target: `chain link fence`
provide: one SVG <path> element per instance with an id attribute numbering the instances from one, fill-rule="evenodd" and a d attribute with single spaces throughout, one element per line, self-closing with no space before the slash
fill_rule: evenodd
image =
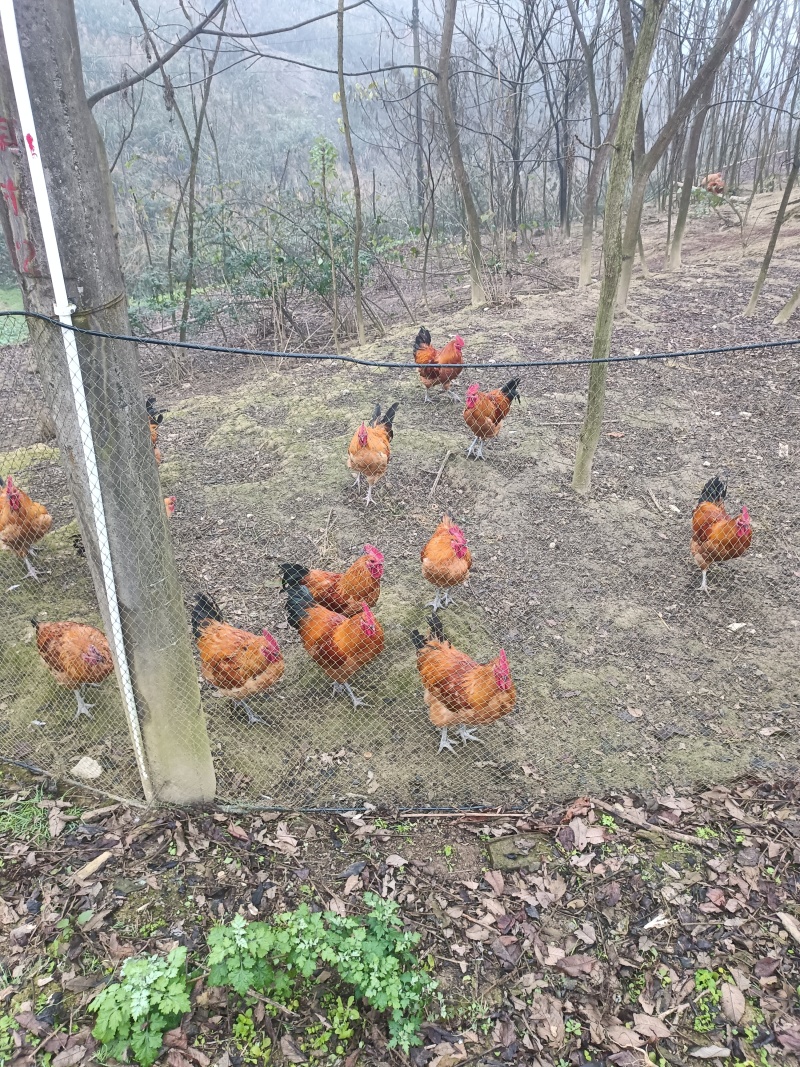
<path id="1" fill-rule="evenodd" d="M 465 369 L 459 380 L 429 403 L 416 368 L 357 366 L 321 357 L 271 356 L 165 343 L 139 345 L 144 393 L 136 417 L 149 424 L 159 479 L 195 655 L 202 699 L 220 800 L 279 808 L 451 808 L 523 805 L 536 796 L 726 780 L 746 771 L 792 771 L 800 754 L 800 504 L 798 500 L 798 363 L 794 347 L 611 365 L 606 418 L 590 499 L 578 499 L 570 489 L 572 458 L 584 404 L 587 368 L 573 365 Z M 116 675 L 100 680 L 108 650 L 102 638 L 72 631 L 68 651 L 80 664 L 72 674 L 41 650 L 53 622 L 103 627 L 54 432 L 59 413 L 46 407 L 34 353 L 22 338 L 10 337 L 0 351 L 0 504 L 15 492 L 43 505 L 52 522 L 30 541 L 35 579 L 7 536 L 0 557 L 0 751 L 5 757 L 128 799 L 144 798 Z M 704 482 L 721 471 L 728 477 L 730 514 L 747 505 L 753 524 L 752 547 L 741 558 L 710 567 L 707 595 L 689 550 L 693 508 Z M 466 387 L 499 388 L 514 374 L 521 396 L 480 460 L 466 456 L 472 437 L 463 416 Z M 374 454 L 392 453 L 384 473 L 354 458 L 360 431 Z M 152 582 L 159 582 L 159 560 L 114 558 L 115 580 L 124 588 L 126 568 L 152 566 Z M 430 644 L 432 602 L 439 599 L 436 632 L 464 656 Z M 392 438 L 377 424 L 395 404 Z M 124 616 L 127 643 L 141 638 Z M 168 727 L 181 744 L 180 715 Z"/>

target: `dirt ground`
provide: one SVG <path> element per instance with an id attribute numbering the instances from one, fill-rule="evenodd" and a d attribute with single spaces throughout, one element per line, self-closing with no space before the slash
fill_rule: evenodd
<path id="1" fill-rule="evenodd" d="M 425 406 L 416 371 L 196 353 L 176 369 L 173 349 L 142 350 L 144 384 L 167 410 L 161 434 L 163 491 L 179 497 L 172 529 L 187 602 L 201 589 L 214 593 L 232 623 L 277 634 L 287 660 L 286 677 L 257 708 L 266 723 L 252 727 L 210 690 L 203 693 L 222 800 L 282 807 L 522 806 L 539 797 L 558 798 L 611 789 L 730 781 L 742 773 L 795 774 L 800 756 L 800 656 L 797 348 L 614 365 L 609 374 L 606 420 L 589 501 L 577 500 L 569 486 L 587 379 L 586 367 L 528 368 L 521 373 L 523 398 L 482 464 L 465 458 L 468 437 L 459 406 L 444 398 Z M 132 758 L 120 741 L 125 726 L 111 684 L 96 692 L 95 720 L 73 724 L 69 694 L 58 691 L 36 659 L 28 619 L 37 612 L 95 618 L 86 568 L 73 552 L 68 499 L 51 451 L 31 452 L 24 426 L 0 460 L 53 509 L 55 531 L 43 543 L 44 584 L 21 583 L 18 561 L 0 556 L 0 580 L 9 591 L 0 641 L 0 723 L 9 756 L 65 771 L 85 753 L 104 767 L 97 787 L 137 796 Z M 628 313 L 616 323 L 613 350 L 619 355 L 783 339 L 797 333 L 797 322 L 780 331 L 770 322 L 797 282 L 799 229 L 789 220 L 756 318 L 742 317 L 769 224 L 772 199 L 763 199 L 747 247 L 717 216 L 696 220 L 686 240 L 684 272 L 636 279 Z M 484 743 L 437 755 L 437 736 L 427 719 L 408 632 L 424 623 L 430 593 L 419 572 L 419 551 L 445 511 L 463 526 L 475 560 L 470 583 L 442 615 L 449 638 L 479 660 L 505 647 L 519 694 L 514 715 L 478 733 Z M 386 632 L 386 653 L 352 682 L 367 704 L 355 713 L 308 661 L 285 620 L 277 566 L 283 560 L 343 569 L 367 542 L 385 552 L 386 573 L 377 612 Z M 574 359 L 589 354 L 597 289 L 579 295 L 565 283 L 576 271 L 575 251 L 549 248 L 539 254 L 563 288 L 534 293 L 525 272 L 502 283 L 510 298 L 478 311 L 444 299 L 425 320 L 439 344 L 458 330 L 467 341 L 466 359 L 478 361 Z M 745 558 L 712 571 L 706 597 L 688 552 L 691 510 L 703 482 L 722 469 L 730 476 L 730 503 L 749 507 L 755 530 L 753 548 Z M 400 402 L 390 473 L 369 510 L 356 496 L 344 463 L 349 438 L 375 402 Z M 354 355 L 388 361 L 408 361 L 416 326 L 404 321 Z M 650 268 L 659 270 L 663 225 L 656 221 L 645 227 Z M 513 373 L 499 368 L 480 375 L 481 386 L 498 387 Z M 461 389 L 478 375 L 465 370 Z"/>
<path id="2" fill-rule="evenodd" d="M 168 1067 L 241 1067 L 248 1064 L 319 1063 L 352 1067 L 439 1067 L 517 1063 L 538 1067 L 646 1067 L 682 1067 L 698 1058 L 739 1067 L 780 1067 L 797 1062 L 800 1042 L 797 990 L 800 979 L 800 796 L 796 782 L 747 781 L 690 794 L 677 790 L 617 793 L 605 800 L 582 797 L 567 806 L 537 806 L 521 816 L 490 814 L 396 820 L 357 816 L 155 812 L 97 802 L 74 789 L 61 796 L 12 773 L 3 775 L 0 797 L 0 1065 L 66 1067 L 99 1062 L 88 1004 L 129 958 L 186 946 L 192 981 L 191 1009 L 169 1034 Z M 350 995 L 322 969 L 292 992 L 291 1011 L 272 1000 L 210 988 L 203 964 L 208 930 L 237 916 L 267 922 L 299 905 L 363 916 L 367 891 L 398 903 L 405 928 L 420 934 L 419 961 L 438 983 L 410 1057 L 388 1048 L 385 1018 L 359 1001 L 352 1035 L 337 1054 L 321 1043 L 335 997 Z"/>

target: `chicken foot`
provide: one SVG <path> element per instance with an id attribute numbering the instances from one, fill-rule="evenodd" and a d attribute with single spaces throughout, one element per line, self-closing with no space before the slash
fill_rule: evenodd
<path id="1" fill-rule="evenodd" d="M 336 695 L 344 693 L 349 696 L 353 704 L 354 709 L 366 702 L 362 698 L 357 697 L 348 683 L 338 684 L 340 683 L 333 683 L 333 694 Z"/>
<path id="2" fill-rule="evenodd" d="M 460 724 L 457 731 L 463 745 L 471 741 L 479 743 L 484 743 L 475 734 L 474 729 L 469 729 L 462 724 Z M 445 748 L 452 752 L 456 752 L 448 735 L 448 728 L 444 726 L 441 730 L 441 735 L 440 742 L 437 754 Z"/>
<path id="3" fill-rule="evenodd" d="M 475 734 L 474 729 L 469 729 L 462 724 L 458 727 L 458 733 L 464 745 L 471 741 L 479 743 L 484 743 Z"/>
<path id="4" fill-rule="evenodd" d="M 434 600 L 426 604 L 426 606 L 431 606 L 434 612 L 453 603 L 454 602 L 445 588 L 444 590 L 437 590 Z"/>
<path id="5" fill-rule="evenodd" d="M 234 701 L 234 705 L 245 710 L 248 720 L 248 724 L 253 725 L 257 723 L 264 723 L 265 720 L 255 714 L 246 700 L 240 700 L 238 701 Z"/>
<path id="6" fill-rule="evenodd" d="M 33 567 L 27 554 L 27 552 L 23 557 L 26 567 L 27 571 L 27 575 L 35 580 L 39 581 L 39 576 L 37 570 Z"/>
<path id="7" fill-rule="evenodd" d="M 80 688 L 73 690 L 76 699 L 77 709 L 75 720 L 79 719 L 81 715 L 85 715 L 89 718 L 92 718 L 90 710 L 94 705 L 86 703 Z"/>

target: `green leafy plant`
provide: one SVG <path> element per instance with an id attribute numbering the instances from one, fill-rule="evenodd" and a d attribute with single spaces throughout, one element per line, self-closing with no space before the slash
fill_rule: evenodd
<path id="1" fill-rule="evenodd" d="M 88 1009 L 98 1015 L 93 1034 L 103 1045 L 102 1054 L 124 1062 L 129 1049 L 135 1061 L 143 1067 L 148 1067 L 159 1057 L 164 1033 L 178 1025 L 182 1015 L 190 1009 L 189 985 L 186 973 L 186 947 L 176 947 L 165 959 L 154 955 L 125 961 L 121 973 L 121 981 L 110 984 L 91 1001 Z"/>
<path id="2" fill-rule="evenodd" d="M 6 1014 L 0 1014 L 0 1067 L 4 1067 L 11 1059 L 15 1052 L 13 1036 L 13 1032 L 18 1029 L 18 1025 L 13 1016 Z"/>
<path id="3" fill-rule="evenodd" d="M 209 931 L 209 985 L 230 986 L 244 998 L 251 988 L 283 1003 L 322 966 L 336 973 L 342 982 L 353 988 L 355 998 L 389 1015 L 390 1047 L 408 1048 L 419 1042 L 416 1033 L 422 1021 L 422 1013 L 437 984 L 419 964 L 414 951 L 420 935 L 403 931 L 397 904 L 367 893 L 363 898 L 370 911 L 363 918 L 343 917 L 330 912 L 312 912 L 305 902 L 294 911 L 278 915 L 273 924 L 249 922 L 237 915 L 228 926 L 220 925 Z M 341 1027 L 343 1033 L 358 1015 L 349 1001 L 341 1001 Z"/>
<path id="4" fill-rule="evenodd" d="M 249 1008 L 244 1012 L 239 1014 L 234 1024 L 232 1032 L 242 1057 L 244 1063 L 256 1065 L 269 1062 L 271 1049 L 271 1039 L 257 1030 L 253 1017 L 253 1009 Z"/>
<path id="5" fill-rule="evenodd" d="M 699 968 L 695 973 L 695 990 L 698 994 L 695 1004 L 695 1017 L 693 1027 L 696 1032 L 703 1033 L 716 1029 L 716 1016 L 721 997 L 716 974 L 712 971 L 705 968 Z"/>

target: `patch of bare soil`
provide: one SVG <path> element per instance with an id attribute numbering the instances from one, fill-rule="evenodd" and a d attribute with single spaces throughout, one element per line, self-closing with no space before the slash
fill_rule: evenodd
<path id="1" fill-rule="evenodd" d="M 222 798 L 278 807 L 400 807 L 515 805 L 587 791 L 731 780 L 744 772 L 795 772 L 800 752 L 800 657 L 797 350 L 790 348 L 612 365 L 609 375 L 606 422 L 589 501 L 576 499 L 569 482 L 588 376 L 585 366 L 465 371 L 458 384 L 498 385 L 520 372 L 523 398 L 482 463 L 469 460 L 461 407 L 444 397 L 427 405 L 415 371 L 197 352 L 177 383 L 169 349 L 141 350 L 146 386 L 168 410 L 161 432 L 163 491 L 179 497 L 172 528 L 187 601 L 200 589 L 213 592 L 232 623 L 277 634 L 287 661 L 286 677 L 256 709 L 266 722 L 252 727 L 210 690 L 203 694 Z M 74 603 L 86 571 L 58 532 L 42 543 L 48 583 L 21 583 L 9 594 L 0 646 L 0 720 L 9 753 L 25 760 L 38 756 L 64 771 L 81 749 L 104 765 L 100 788 L 132 780 L 134 760 L 120 740 L 125 726 L 111 685 L 101 692 L 101 711 L 93 725 L 73 724 L 66 696 L 47 680 L 30 644 L 30 609 L 93 615 L 91 600 Z M 715 218 L 698 221 L 687 237 L 684 272 L 634 282 L 629 314 L 618 319 L 614 341 L 616 355 L 755 343 L 786 337 L 769 322 L 796 282 L 796 245 L 781 248 L 756 318 L 742 318 L 761 236 L 755 232 L 744 255 L 733 255 L 732 231 Z M 419 552 L 445 511 L 463 526 L 475 561 L 470 583 L 442 615 L 448 637 L 478 660 L 506 648 L 519 695 L 514 715 L 478 732 L 481 742 L 437 755 L 437 734 L 428 722 L 409 632 L 424 623 L 431 593 L 420 573 Z M 285 618 L 277 571 L 282 560 L 343 569 L 366 543 L 377 545 L 386 556 L 386 573 L 377 613 L 386 633 L 386 652 L 351 683 L 367 702 L 355 712 L 307 658 Z M 427 323 L 438 342 L 458 331 L 467 340 L 466 358 L 477 362 L 575 359 L 589 354 L 597 290 L 526 295 L 522 283 L 512 303 L 486 309 L 445 310 Z M 698 591 L 700 575 L 689 555 L 691 511 L 703 482 L 722 469 L 730 475 L 730 505 L 748 504 L 756 531 L 749 555 L 711 571 L 709 597 Z M 348 439 L 375 403 L 400 401 L 390 472 L 369 509 L 355 496 L 345 462 Z M 352 355 L 396 362 L 409 361 L 414 328 L 404 325 Z M 52 499 L 47 464 L 34 456 L 30 479 L 42 499 Z M 18 580 L 18 561 L 0 556 L 4 589 Z M 566 277 L 576 261 L 554 258 L 554 267 Z M 654 226 L 647 250 L 656 263 Z"/>
<path id="2" fill-rule="evenodd" d="M 410 1061 L 388 1048 L 384 1017 L 360 1002 L 353 1032 L 338 1055 L 315 1055 L 335 995 L 349 996 L 327 972 L 317 972 L 306 992 L 298 990 L 289 1012 L 271 1000 L 238 997 L 209 988 L 203 966 L 207 930 L 236 916 L 265 921 L 300 904 L 360 916 L 366 891 L 397 902 L 406 928 L 420 933 L 419 958 L 439 984 L 410 1060 L 414 1067 L 456 1067 L 460 1064 L 524 1063 L 542 1067 L 608 1063 L 629 1067 L 652 1061 L 680 1067 L 694 1059 L 775 1067 L 796 1062 L 800 1041 L 796 991 L 800 978 L 800 798 L 797 782 L 750 781 L 691 794 L 671 789 L 621 793 L 518 814 L 409 817 L 401 822 L 361 816 L 141 812 L 118 804 L 97 808 L 77 791 L 61 797 L 5 778 L 0 814 L 5 829 L 0 842 L 0 1060 L 11 1067 L 91 1064 L 97 1051 L 88 1004 L 131 954 L 164 953 L 185 945 L 194 974 L 190 1011 L 168 1036 L 170 1067 L 323 1061 L 357 1067 Z"/>

